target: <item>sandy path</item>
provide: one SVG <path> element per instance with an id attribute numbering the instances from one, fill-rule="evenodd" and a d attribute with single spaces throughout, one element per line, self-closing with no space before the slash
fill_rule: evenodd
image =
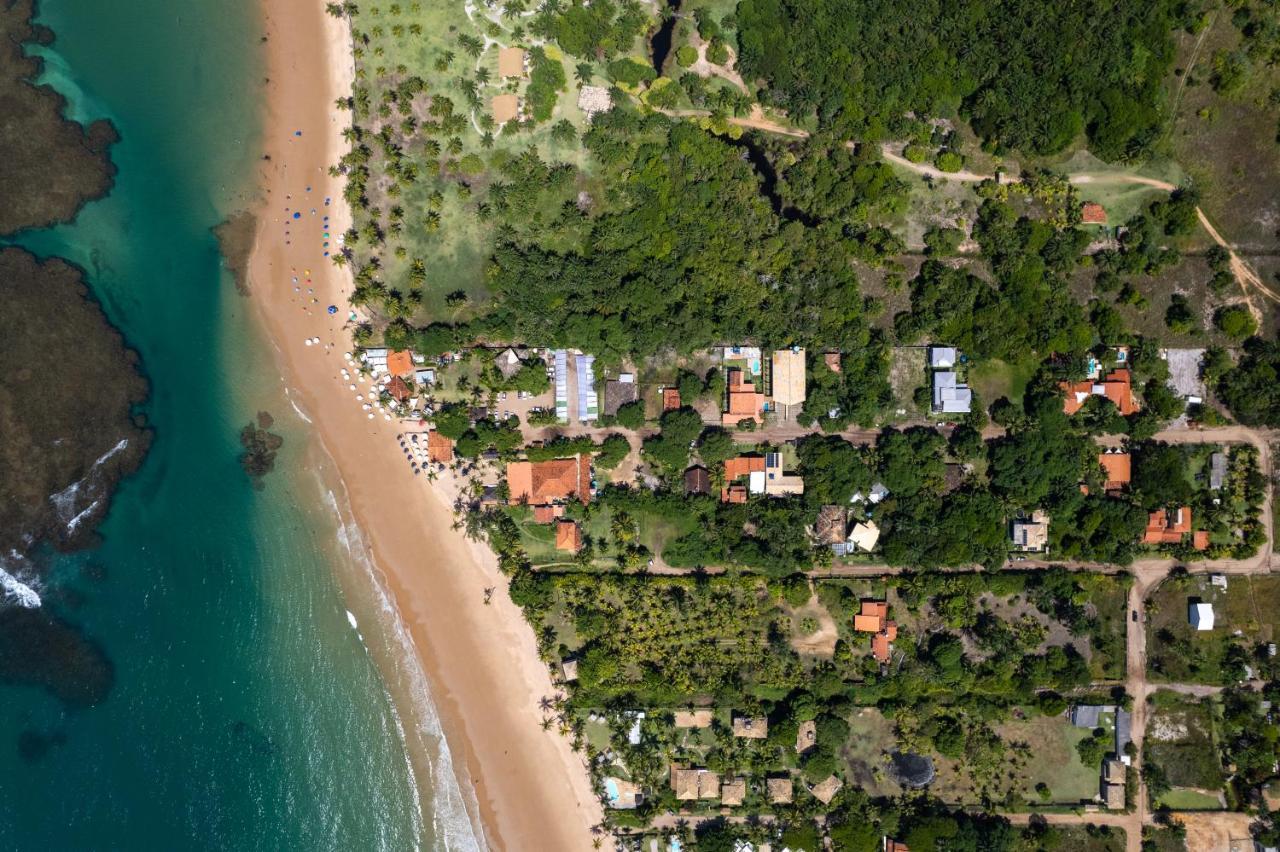
<path id="1" fill-rule="evenodd" d="M 332 103 L 349 90 L 352 73 L 346 27 L 326 15 L 319 0 L 273 0 L 265 4 L 269 84 L 261 184 L 263 203 L 250 271 L 252 304 L 275 345 L 288 395 L 314 424 L 313 433 L 334 460 L 351 505 L 425 667 L 461 784 L 473 789 L 488 843 L 495 849 L 591 850 L 591 828 L 603 819 L 583 764 L 564 738 L 541 729 L 540 699 L 553 693 L 549 672 L 537 656 L 534 633 L 509 597 L 492 555 L 452 529 L 451 499 L 412 474 L 396 444 L 397 423 L 368 419 L 339 375 L 350 334 L 343 326 L 350 277 L 322 258 L 322 215 L 329 214 L 334 238 L 349 224 L 349 213 L 341 202 L 341 183 L 327 176 L 327 167 L 338 160 L 346 114 L 333 111 Z M 305 347 L 303 339 L 319 336 L 323 345 Z M 330 318 L 324 308 L 337 304 L 339 314 Z M 497 589 L 486 605 L 485 588 Z"/>

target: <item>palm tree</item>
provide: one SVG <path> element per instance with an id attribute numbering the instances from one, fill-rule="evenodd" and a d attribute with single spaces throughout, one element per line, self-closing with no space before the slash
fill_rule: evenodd
<path id="1" fill-rule="evenodd" d="M 592 66 L 588 63 L 578 63 L 575 68 L 575 78 L 580 85 L 585 85 L 589 83 L 593 76 L 593 71 Z"/>
<path id="2" fill-rule="evenodd" d="M 479 39 L 468 34 L 461 34 L 458 39 L 459 44 L 467 54 L 473 58 L 478 58 L 483 51 L 483 42 Z"/>

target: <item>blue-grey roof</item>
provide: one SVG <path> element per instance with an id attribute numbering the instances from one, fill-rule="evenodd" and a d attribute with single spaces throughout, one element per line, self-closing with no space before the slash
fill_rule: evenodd
<path id="1" fill-rule="evenodd" d="M 1115 721 L 1115 733 L 1116 751 L 1117 755 L 1124 755 L 1126 746 L 1131 742 L 1131 714 L 1122 708 L 1116 710 Z"/>

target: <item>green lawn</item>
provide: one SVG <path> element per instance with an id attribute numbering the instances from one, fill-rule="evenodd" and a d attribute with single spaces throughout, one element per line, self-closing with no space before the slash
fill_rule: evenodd
<path id="1" fill-rule="evenodd" d="M 1246 645 L 1273 641 L 1276 634 L 1276 623 L 1280 618 L 1280 577 L 1268 575 L 1254 576 L 1229 576 L 1227 590 L 1211 585 L 1206 574 L 1169 578 L 1149 597 L 1147 611 L 1149 673 L 1156 680 L 1220 685 L 1223 679 L 1221 668 L 1224 653 L 1231 642 L 1236 641 L 1235 632 L 1239 630 Z M 1210 631 L 1197 631 L 1188 623 L 1188 605 L 1192 599 L 1212 604 L 1215 612 L 1215 628 Z"/>
<path id="2" fill-rule="evenodd" d="M 1171 786 L 1211 790 L 1219 789 L 1222 784 L 1222 770 L 1215 742 L 1214 709 L 1212 703 L 1169 692 L 1158 692 L 1154 699 L 1154 707 L 1147 726 L 1145 745 L 1147 762 L 1156 765 L 1163 771 Z"/>
<path id="3" fill-rule="evenodd" d="M 1176 788 L 1161 796 L 1156 805 L 1180 811 L 1191 810 L 1221 810 L 1223 806 L 1220 798 L 1194 790 Z"/>
<path id="4" fill-rule="evenodd" d="M 1011 364 L 998 360 L 986 361 L 972 365 L 968 372 L 968 381 L 984 407 L 1002 397 L 1006 397 L 1016 405 L 1020 405 L 1026 388 L 1040 365 L 1033 359 Z"/>

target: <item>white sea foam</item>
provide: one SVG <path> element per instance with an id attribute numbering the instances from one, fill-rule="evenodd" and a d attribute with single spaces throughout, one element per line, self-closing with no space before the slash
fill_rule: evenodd
<path id="1" fill-rule="evenodd" d="M 339 506 L 337 497 L 325 486 L 326 498 L 337 519 L 337 537 L 354 562 L 363 569 L 385 618 L 390 640 L 394 643 L 394 653 L 410 683 L 417 730 L 422 741 L 437 743 L 436 752 L 431 760 L 433 797 L 431 811 L 433 834 L 442 847 L 450 852 L 478 852 L 487 848 L 481 828 L 472 823 L 469 812 L 478 812 L 478 805 L 471 790 L 471 809 L 464 800 L 464 792 L 453 769 L 452 757 L 431 697 L 430 686 L 403 618 L 386 588 L 384 578 L 373 562 L 359 526 Z M 417 800 L 421 799 L 412 762 L 406 752 L 406 765 Z M 395 704 L 391 702 L 393 717 L 401 738 L 406 739 L 403 723 Z M 348 616 L 354 626 L 354 618 L 349 611 Z"/>
<path id="2" fill-rule="evenodd" d="M 96 460 L 85 477 L 69 485 L 49 498 L 59 516 L 67 526 L 67 532 L 72 533 L 85 516 L 97 506 L 97 500 L 86 509 L 76 512 L 76 502 L 81 486 L 92 477 L 99 467 L 115 455 L 127 448 L 129 441 L 125 437 Z"/>
<path id="3" fill-rule="evenodd" d="M 313 422 L 294 401 L 287 387 L 285 389 L 285 396 L 291 406 L 300 419 L 309 424 Z"/>
<path id="4" fill-rule="evenodd" d="M 83 519 L 92 513 L 100 504 L 100 500 L 94 500 L 91 504 L 71 518 L 67 523 L 67 533 L 73 533 Z"/>
<path id="5" fill-rule="evenodd" d="M 32 586 L 10 573 L 7 569 L 12 568 L 17 571 L 15 564 L 20 565 L 24 559 L 15 551 L 11 551 L 12 564 L 0 559 L 0 592 L 3 592 L 2 600 L 9 601 L 23 608 L 34 609 L 42 606 L 42 600 L 37 592 Z"/>
<path id="6" fill-rule="evenodd" d="M 347 609 L 346 614 L 347 618 L 353 630 L 358 630 L 358 623 L 356 617 Z"/>

